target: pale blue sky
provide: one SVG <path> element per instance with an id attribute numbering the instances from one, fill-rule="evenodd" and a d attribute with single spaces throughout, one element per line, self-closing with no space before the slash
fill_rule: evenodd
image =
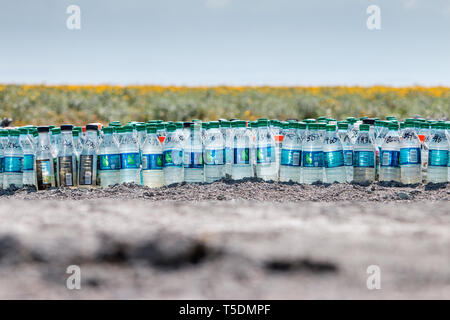
<path id="1" fill-rule="evenodd" d="M 24 0 L 0 0 L 0 83 L 138 84 L 215 85 L 368 85 L 376 84 L 397 85 L 450 85 L 450 0 L 325 0 L 319 1 L 281 0 Z M 66 29 L 66 9 L 71 3 L 81 6 L 81 30 L 74 31 Z M 366 28 L 366 8 L 373 3 L 381 8 L 381 30 L 371 31 Z"/>

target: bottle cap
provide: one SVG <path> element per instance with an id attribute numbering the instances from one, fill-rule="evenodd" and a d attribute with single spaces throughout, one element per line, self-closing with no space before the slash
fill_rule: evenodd
<path id="1" fill-rule="evenodd" d="M 37 132 L 40 133 L 48 133 L 50 130 L 51 129 L 47 126 L 40 126 L 37 128 Z"/>
<path id="2" fill-rule="evenodd" d="M 93 124 L 89 124 L 87 125 L 86 126 L 86 131 L 96 131 L 98 130 L 98 126 Z"/>
<path id="3" fill-rule="evenodd" d="M 359 129 L 361 131 L 369 131 L 370 127 L 370 125 L 368 124 L 360 124 Z"/>
<path id="4" fill-rule="evenodd" d="M 327 124 L 326 127 L 326 131 L 329 132 L 335 132 L 336 130 L 336 125 Z"/>
<path id="5" fill-rule="evenodd" d="M 73 129 L 73 125 L 67 124 L 63 125 L 61 125 L 60 128 L 61 131 L 72 131 Z"/>

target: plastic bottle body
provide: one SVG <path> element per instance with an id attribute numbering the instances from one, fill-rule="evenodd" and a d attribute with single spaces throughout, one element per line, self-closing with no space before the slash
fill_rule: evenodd
<path id="1" fill-rule="evenodd" d="M 29 139 L 27 130 L 20 129 L 19 143 L 20 143 L 24 155 L 23 162 L 23 186 L 35 186 L 35 152 L 34 147 L 30 139 Z"/>
<path id="2" fill-rule="evenodd" d="M 275 143 L 275 139 L 273 134 L 264 122 L 260 122 L 258 125 L 256 143 L 256 176 L 266 181 L 278 181 L 278 170 L 277 161 L 276 161 L 278 157 L 277 153 L 278 151 Z"/>
<path id="3" fill-rule="evenodd" d="M 201 135 L 200 126 L 197 124 L 192 124 L 189 129 L 186 133 L 185 137 L 185 141 L 183 149 L 184 162 L 184 181 L 188 183 L 200 183 L 204 182 L 204 168 L 203 145 Z"/>
<path id="4" fill-rule="evenodd" d="M 211 128 L 208 129 L 206 133 L 204 152 L 205 174 L 205 182 L 210 183 L 222 179 L 224 175 L 225 155 L 225 142 L 222 134 L 218 128 L 218 123 L 214 123 Z"/>
<path id="5" fill-rule="evenodd" d="M 400 182 L 400 163 L 399 165 L 400 157 L 400 138 L 397 130 L 391 129 L 386 135 L 381 145 L 380 160 L 380 172 L 379 181 L 391 181 Z"/>
<path id="6" fill-rule="evenodd" d="M 155 133 L 148 133 L 143 146 L 142 153 L 142 167 L 143 185 L 153 188 L 160 187 L 164 185 L 163 169 L 163 155 L 162 146 L 157 136 L 155 131 Z"/>
<path id="7" fill-rule="evenodd" d="M 178 136 L 175 132 L 174 128 L 170 128 L 168 131 L 163 144 L 163 161 L 164 183 L 166 185 L 170 185 L 176 183 L 180 183 L 184 181 L 183 154 L 183 146 Z"/>
<path id="8" fill-rule="evenodd" d="M 306 138 L 302 145 L 302 182 L 306 184 L 311 184 L 315 182 L 323 182 L 324 170 L 323 157 L 322 140 L 319 135 L 317 127 L 313 124 L 308 125 L 308 130 Z"/>
<path id="9" fill-rule="evenodd" d="M 98 163 L 97 158 L 97 149 L 98 145 L 97 130 L 88 129 L 84 141 L 83 147 L 81 153 L 79 157 L 78 174 L 78 180 L 80 188 L 91 188 L 97 186 L 97 167 Z"/>
<path id="10" fill-rule="evenodd" d="M 407 127 L 403 132 L 400 147 L 400 160 L 401 178 L 401 182 L 405 184 L 413 184 L 422 183 L 422 173 L 421 166 L 422 168 L 421 153 L 421 143 L 418 137 L 413 128 Z"/>
<path id="11" fill-rule="evenodd" d="M 6 189 L 13 186 L 17 188 L 23 188 L 23 152 L 19 142 L 19 133 L 11 133 L 10 131 L 10 136 L 4 148 L 3 167 L 3 188 Z"/>
<path id="12" fill-rule="evenodd" d="M 118 147 L 116 138 L 113 135 L 113 129 L 108 129 L 107 132 L 105 130 L 103 138 L 99 146 L 98 151 L 98 164 L 99 168 L 98 173 L 99 174 L 100 186 L 104 188 L 115 185 L 120 183 L 120 178 L 121 160 L 119 147 Z"/>
<path id="13" fill-rule="evenodd" d="M 284 182 L 288 182 L 290 181 L 300 183 L 301 173 L 301 161 L 302 147 L 301 138 L 296 131 L 295 128 L 290 128 L 285 134 L 281 148 L 280 163 L 280 181 Z"/>
<path id="14" fill-rule="evenodd" d="M 324 138 L 323 145 L 323 152 L 325 172 L 326 182 L 329 183 L 336 183 L 334 182 L 342 183 L 346 182 L 346 175 L 345 162 L 343 150 L 341 141 L 337 135 L 336 131 L 332 131 L 327 127 L 327 131 Z"/>
<path id="15" fill-rule="evenodd" d="M 449 152 L 449 142 L 445 133 L 444 128 L 438 127 L 435 132 L 429 143 L 428 167 L 427 174 L 427 181 L 434 183 L 443 183 L 448 181 L 448 174 Z M 440 126 L 439 124 L 436 126 Z"/>
<path id="16" fill-rule="evenodd" d="M 52 187 L 56 186 L 55 174 L 54 169 L 54 163 L 53 156 L 51 150 L 51 145 L 48 130 L 45 132 L 40 132 L 38 136 L 38 146 L 36 152 L 35 169 L 36 167 L 36 187 L 38 191 L 46 190 Z"/>
<path id="17" fill-rule="evenodd" d="M 232 150 L 232 158 L 231 175 L 233 180 L 238 180 L 253 177 L 252 160 L 250 149 L 251 147 L 251 141 L 252 137 L 249 131 L 245 128 L 245 124 L 239 124 L 239 126 L 234 129 L 233 141 Z"/>
<path id="18" fill-rule="evenodd" d="M 120 183 L 130 183 L 141 184 L 141 179 L 140 168 L 141 164 L 139 144 L 138 145 L 137 137 L 130 128 L 126 128 L 122 136 L 120 146 L 119 148 L 120 152 Z"/>
<path id="19" fill-rule="evenodd" d="M 371 182 L 375 181 L 376 161 L 376 157 L 375 148 L 371 137 L 367 128 L 367 132 L 365 128 L 361 129 L 362 125 L 360 126 L 360 130 L 357 137 L 355 143 L 353 150 L 353 181 L 358 183 Z"/>

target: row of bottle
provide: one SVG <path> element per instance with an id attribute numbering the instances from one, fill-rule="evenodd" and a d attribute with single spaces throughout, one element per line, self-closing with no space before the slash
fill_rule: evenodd
<path id="1" fill-rule="evenodd" d="M 99 131 L 97 125 L 86 125 L 86 133 L 78 134 L 71 125 L 63 125 L 59 128 L 39 127 L 35 130 L 26 127 L 15 130 L 0 130 L 0 187 L 35 185 L 39 191 L 53 186 L 76 187 L 109 186 L 119 183 L 130 182 L 155 187 L 183 182 L 211 182 L 227 177 L 237 180 L 254 176 L 267 180 L 291 181 L 310 184 L 319 181 L 330 182 L 356 182 L 375 181 L 377 176 L 380 181 L 400 181 L 404 183 L 422 183 L 423 151 L 426 142 L 427 166 L 427 182 L 445 182 L 450 180 L 448 123 L 436 122 L 431 125 L 428 138 L 421 142 L 417 134 L 415 122 L 408 120 L 403 123 L 400 131 L 397 121 L 387 121 L 378 126 L 348 121 L 331 124 L 317 123 L 309 118 L 304 122 L 291 121 L 281 128 L 274 128 L 269 120 L 261 119 L 249 126 L 242 120 L 214 122 L 203 125 L 199 122 L 170 123 L 162 127 L 158 123 L 118 126 L 113 123 Z"/>

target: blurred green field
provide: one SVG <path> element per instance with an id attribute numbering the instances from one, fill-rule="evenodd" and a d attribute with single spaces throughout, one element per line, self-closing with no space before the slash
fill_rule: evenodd
<path id="1" fill-rule="evenodd" d="M 418 115 L 426 118 L 441 119 L 448 119 L 450 112 L 450 87 L 405 87 L 399 88 L 379 86 L 369 87 L 188 87 L 154 86 L 114 86 L 104 85 L 88 86 L 0 85 L 0 116 L 13 118 L 15 125 L 33 124 L 37 125 L 69 123 L 81 125 L 91 122 L 99 122 L 106 123 L 113 120 L 130 121 L 146 121 L 151 119 L 174 120 L 188 120 L 194 118 L 205 120 L 214 120 L 220 118 L 238 118 L 252 120 L 262 117 L 282 119 L 293 118 L 301 119 L 308 118 L 315 118 L 322 115 L 339 119 L 349 116 L 366 116 L 383 118 L 392 115 L 402 118 Z"/>

